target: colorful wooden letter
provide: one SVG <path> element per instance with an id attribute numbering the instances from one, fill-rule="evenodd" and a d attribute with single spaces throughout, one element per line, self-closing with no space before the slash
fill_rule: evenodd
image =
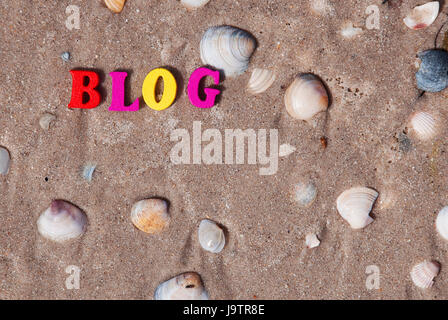
<path id="1" fill-rule="evenodd" d="M 176 97 L 177 89 L 177 83 L 174 77 L 171 72 L 163 68 L 158 68 L 149 72 L 145 78 L 143 84 L 142 88 L 142 92 L 143 98 L 146 104 L 151 108 L 158 111 L 163 110 L 171 106 L 174 101 Z M 157 82 L 160 77 L 163 79 L 164 87 L 164 91 L 162 97 L 159 102 L 156 99 L 156 86 Z"/>
<path id="2" fill-rule="evenodd" d="M 220 77 L 219 71 L 214 71 L 210 69 L 202 67 L 195 70 L 190 77 L 187 89 L 189 99 L 191 103 L 195 106 L 199 108 L 210 108 L 214 105 L 216 97 L 220 92 L 220 90 L 211 88 L 204 88 L 204 92 L 206 96 L 205 100 L 201 100 L 199 96 L 199 84 L 202 79 L 207 76 L 211 76 L 213 78 L 215 85 L 219 85 Z"/>
<path id="3" fill-rule="evenodd" d="M 101 100 L 101 96 L 99 92 L 95 89 L 99 83 L 99 77 L 97 73 L 93 71 L 71 70 L 70 72 L 72 76 L 73 81 L 72 88 L 72 93 L 71 100 L 68 106 L 70 108 L 77 108 L 90 109 L 94 108 L 98 106 Z M 83 100 L 83 94 L 85 93 L 89 96 L 89 100 L 84 103 Z M 83 85 L 86 78 L 89 80 L 87 85 Z"/>
<path id="4" fill-rule="evenodd" d="M 127 76 L 127 72 L 111 72 L 110 75 L 112 78 L 112 99 L 111 104 L 108 110 L 111 111 L 139 111 L 139 101 L 138 97 L 130 106 L 124 106 L 124 95 L 125 87 L 124 89 L 125 80 Z"/>

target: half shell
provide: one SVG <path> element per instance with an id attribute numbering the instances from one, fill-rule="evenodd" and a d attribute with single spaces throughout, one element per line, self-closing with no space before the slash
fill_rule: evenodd
<path id="1" fill-rule="evenodd" d="M 244 73 L 248 67 L 249 61 L 256 48 L 256 40 L 249 32 L 230 26 L 218 26 L 207 29 L 202 38 L 200 44 L 200 49 L 201 59 L 204 64 L 210 65 L 218 69 L 223 70 L 225 75 L 231 77 Z"/>
<path id="2" fill-rule="evenodd" d="M 418 264 L 413 267 L 410 273 L 412 280 L 417 287 L 425 289 L 431 287 L 434 283 L 433 279 L 437 276 L 440 270 L 440 264 L 435 261 L 425 261 Z"/>
<path id="3" fill-rule="evenodd" d="M 201 278 L 198 273 L 192 272 L 187 272 L 189 273 L 184 273 L 177 276 L 160 284 L 156 289 L 154 296 L 154 300 L 208 300 L 209 298 L 207 293 L 203 285 Z"/>
<path id="4" fill-rule="evenodd" d="M 298 204 L 302 207 L 308 207 L 313 203 L 317 196 L 317 188 L 315 184 L 311 181 L 307 181 L 305 182 L 301 182 L 297 183 L 294 187 L 294 198 Z"/>
<path id="5" fill-rule="evenodd" d="M 87 225 L 87 217 L 79 208 L 68 202 L 61 200 L 53 200 L 50 207 L 41 214 L 37 221 L 38 232 L 45 238 L 58 242 L 62 242 L 80 237 L 85 232 Z"/>
<path id="6" fill-rule="evenodd" d="M 214 222 L 207 219 L 205 219 L 200 222 L 198 233 L 199 242 L 203 249 L 215 253 L 221 252 L 225 245 L 225 235 L 222 229 Z"/>
<path id="7" fill-rule="evenodd" d="M 0 174 L 5 175 L 8 173 L 10 165 L 10 155 L 7 149 L 3 147 L 0 147 Z"/>
<path id="8" fill-rule="evenodd" d="M 210 0 L 181 0 L 182 5 L 183 5 L 188 9 L 196 9 L 206 5 Z"/>
<path id="9" fill-rule="evenodd" d="M 437 131 L 437 123 L 434 117 L 430 113 L 422 111 L 414 113 L 411 117 L 410 124 L 416 135 L 420 139 L 425 141 L 430 139 L 436 135 Z"/>
<path id="10" fill-rule="evenodd" d="M 419 6 L 415 7 L 408 16 L 406 16 L 403 20 L 407 27 L 414 30 L 417 30 L 425 28 L 432 24 L 436 19 L 438 15 L 439 11 L 439 1 L 433 1 Z"/>
<path id="11" fill-rule="evenodd" d="M 127 0 L 104 0 L 104 2 L 108 8 L 112 11 L 116 13 L 120 13 L 122 10 L 126 1 Z"/>
<path id="12" fill-rule="evenodd" d="M 329 100 L 327 91 L 321 80 L 316 76 L 312 74 L 299 74 L 285 92 L 284 101 L 288 114 L 296 119 L 309 121 L 314 115 L 327 109 L 329 104 Z"/>
<path id="13" fill-rule="evenodd" d="M 436 229 L 441 236 L 446 240 L 448 240 L 448 206 L 446 206 L 440 210 L 436 219 Z"/>
<path id="14" fill-rule="evenodd" d="M 374 203 L 378 196 L 378 192 L 373 189 L 365 187 L 354 187 L 341 193 L 337 199 L 337 209 L 342 218 L 348 222 L 353 229 L 359 229 L 363 228 L 374 221 L 369 215 Z"/>
<path id="15" fill-rule="evenodd" d="M 432 92 L 438 92 L 444 90 L 448 85 L 448 52 L 444 50 L 440 49 L 430 49 L 417 54 L 421 61 L 418 72 L 416 74 L 416 79 L 418 88 L 425 91 Z"/>
<path id="16" fill-rule="evenodd" d="M 134 225 L 140 230 L 147 233 L 154 234 L 162 232 L 168 225 L 170 218 L 168 212 L 168 204 L 165 200 L 156 198 L 152 198 L 139 201 L 134 204 L 131 210 L 131 220 Z"/>
<path id="17" fill-rule="evenodd" d="M 276 78 L 276 76 L 274 72 L 266 69 L 261 69 L 258 68 L 254 69 L 250 78 L 248 82 L 247 89 L 247 91 L 251 94 L 257 94 L 261 93 L 265 91 L 272 85 Z"/>

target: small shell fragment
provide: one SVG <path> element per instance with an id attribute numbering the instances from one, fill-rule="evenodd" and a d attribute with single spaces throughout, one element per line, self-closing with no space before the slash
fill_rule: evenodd
<path id="1" fill-rule="evenodd" d="M 306 237 L 305 241 L 308 248 L 312 248 L 316 247 L 320 245 L 320 241 L 317 236 L 316 234 L 307 234 Z"/>
<path id="2" fill-rule="evenodd" d="M 41 117 L 39 121 L 39 124 L 42 129 L 47 130 L 50 128 L 52 122 L 56 120 L 56 116 L 53 115 L 53 114 L 45 112 Z"/>
<path id="3" fill-rule="evenodd" d="M 87 225 L 87 217 L 79 208 L 68 202 L 61 200 L 53 200 L 49 208 L 44 211 L 37 220 L 37 225 L 39 233 L 44 237 L 53 241 L 59 242 L 63 242 L 80 237 L 85 232 Z"/>
<path id="4" fill-rule="evenodd" d="M 168 204 L 165 200 L 156 198 L 152 198 L 139 201 L 134 204 L 131 210 L 131 220 L 136 227 L 140 230 L 144 232 L 152 234 L 156 234 L 162 232 L 169 224 L 170 218 L 168 212 Z"/>
<path id="5" fill-rule="evenodd" d="M 10 165 L 10 156 L 9 152 L 6 148 L 2 147 L 0 147 L 0 174 L 5 175 L 8 173 Z"/>
<path id="6" fill-rule="evenodd" d="M 365 187 L 354 187 L 341 193 L 337 199 L 337 209 L 342 218 L 348 222 L 353 229 L 359 229 L 363 228 L 374 221 L 369 215 L 374 203 L 379 195 L 378 192 L 373 189 Z"/>
<path id="7" fill-rule="evenodd" d="M 446 240 L 448 240 L 448 206 L 446 206 L 440 210 L 436 219 L 436 229 L 440 235 L 440 236 Z"/>
<path id="8" fill-rule="evenodd" d="M 202 282 L 200 275 L 194 272 L 187 272 L 189 273 L 184 273 L 177 276 L 160 284 L 156 289 L 154 295 L 154 300 L 209 300 L 208 294 L 205 289 Z"/>
<path id="9" fill-rule="evenodd" d="M 63 52 L 61 55 L 61 59 L 65 62 L 69 62 L 71 57 L 70 53 L 68 52 Z"/>
<path id="10" fill-rule="evenodd" d="M 205 219 L 200 222 L 198 233 L 199 242 L 202 248 L 207 251 L 214 253 L 217 253 L 221 252 L 225 245 L 225 235 L 222 229 L 214 222 L 207 219 Z"/>
<path id="11" fill-rule="evenodd" d="M 301 182 L 297 183 L 294 187 L 294 194 L 296 202 L 302 207 L 308 207 L 313 203 L 317 196 L 317 188 L 313 181 L 307 181 L 305 182 Z"/>
<path id="12" fill-rule="evenodd" d="M 351 39 L 352 38 L 363 33 L 363 31 L 361 28 L 355 27 L 354 28 L 353 23 L 349 22 L 343 26 L 343 27 L 341 31 L 341 35 L 345 38 Z"/>
<path id="13" fill-rule="evenodd" d="M 418 54 L 418 57 L 421 61 L 419 68 L 416 74 L 417 87 L 422 90 L 429 92 L 438 92 L 443 90 L 448 87 L 448 52 L 444 50 L 440 49 L 430 49 L 422 52 Z"/>
<path id="14" fill-rule="evenodd" d="M 435 261 L 425 261 L 414 266 L 410 272 L 411 278 L 415 285 L 420 288 L 425 289 L 430 288 L 434 283 L 433 279 L 437 276 L 440 270 L 440 264 Z"/>
<path id="15" fill-rule="evenodd" d="M 411 127 L 414 131 L 418 138 L 424 141 L 428 140 L 432 138 L 436 135 L 437 131 L 437 123 L 434 117 L 430 113 L 421 111 L 415 113 L 411 116 L 410 123 Z"/>
<path id="16" fill-rule="evenodd" d="M 265 91 L 272 85 L 276 78 L 276 76 L 274 72 L 266 69 L 262 69 L 256 68 L 253 71 L 251 76 L 248 82 L 247 89 L 247 91 L 251 94 L 256 95 L 254 94 L 259 94 Z"/>
<path id="17" fill-rule="evenodd" d="M 427 3 L 423 5 L 418 6 L 413 9 L 410 14 L 406 16 L 403 20 L 406 26 L 411 29 L 416 30 L 422 29 L 427 27 L 433 23 L 436 19 L 438 15 L 439 11 L 439 1 L 433 1 Z"/>
<path id="18" fill-rule="evenodd" d="M 211 0 L 181 0 L 181 4 L 185 6 L 187 9 L 191 9 L 193 10 L 204 6 Z"/>
<path id="19" fill-rule="evenodd" d="M 285 157 L 291 154 L 296 151 L 296 149 L 295 147 L 288 144 L 281 144 L 279 148 L 279 156 L 281 157 Z"/>
<path id="20" fill-rule="evenodd" d="M 82 177 L 89 182 L 91 182 L 93 178 L 93 174 L 96 168 L 96 164 L 91 164 L 89 163 L 83 167 L 82 173 Z"/>
<path id="21" fill-rule="evenodd" d="M 104 2 L 109 9 L 113 12 L 116 13 L 120 13 L 122 10 L 126 1 L 127 0 L 104 0 Z"/>

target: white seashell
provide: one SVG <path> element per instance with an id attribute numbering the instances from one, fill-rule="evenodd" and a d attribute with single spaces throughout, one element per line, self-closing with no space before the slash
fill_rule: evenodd
<path id="1" fill-rule="evenodd" d="M 276 76 L 274 72 L 266 69 L 261 69 L 255 68 L 257 69 L 254 69 L 250 78 L 248 82 L 247 89 L 247 91 L 251 94 L 257 94 L 261 93 L 265 91 L 272 85 L 276 78 Z"/>
<path id="2" fill-rule="evenodd" d="M 306 234 L 306 239 L 305 241 L 308 248 L 312 248 L 316 247 L 320 245 L 320 240 L 318 239 L 316 234 L 308 234 L 307 236 Z"/>
<path id="3" fill-rule="evenodd" d="M 411 116 L 410 123 L 412 128 L 415 132 L 418 137 L 422 140 L 428 140 L 435 136 L 437 132 L 437 123 L 434 117 L 430 113 L 421 111 L 415 113 Z"/>
<path id="4" fill-rule="evenodd" d="M 446 206 L 440 210 L 436 219 L 436 228 L 439 234 L 446 240 L 448 240 L 448 206 Z"/>
<path id="5" fill-rule="evenodd" d="M 10 156 L 9 152 L 6 148 L 2 147 L 0 147 L 0 174 L 5 175 L 8 173 L 10 165 Z"/>
<path id="6" fill-rule="evenodd" d="M 206 5 L 210 0 L 181 0 L 181 3 L 188 9 L 196 9 Z"/>
<path id="7" fill-rule="evenodd" d="M 204 287 L 200 276 L 196 273 L 192 272 L 187 272 L 189 273 L 184 273 L 177 276 L 160 284 L 156 289 L 154 296 L 154 300 L 208 300 L 209 298 L 207 293 Z"/>
<path id="8" fill-rule="evenodd" d="M 296 148 L 288 144 L 281 144 L 279 148 L 279 155 L 280 157 L 284 157 L 289 155 L 295 152 Z"/>
<path id="9" fill-rule="evenodd" d="M 93 178 L 93 174 L 96 168 L 96 164 L 88 164 L 83 167 L 82 176 L 83 178 L 89 182 L 91 182 Z"/>
<path id="10" fill-rule="evenodd" d="M 412 280 L 417 287 L 425 289 L 431 287 L 434 283 L 433 279 L 437 276 L 440 270 L 440 264 L 435 261 L 425 261 L 418 264 L 413 267 L 410 273 Z"/>
<path id="11" fill-rule="evenodd" d="M 301 182 L 297 183 L 294 187 L 294 193 L 295 199 L 300 206 L 304 207 L 308 207 L 313 203 L 317 196 L 317 188 L 313 182 L 312 181 L 309 181 L 305 182 Z"/>
<path id="12" fill-rule="evenodd" d="M 54 115 L 46 112 L 41 117 L 39 121 L 39 124 L 42 129 L 47 130 L 49 129 L 51 124 L 56 118 Z"/>
<path id="13" fill-rule="evenodd" d="M 168 203 L 162 199 L 153 198 L 139 201 L 134 204 L 131 210 L 131 220 L 136 227 L 140 230 L 152 234 L 159 233 L 165 229 L 168 226 L 170 218 L 168 214 Z"/>
<path id="14" fill-rule="evenodd" d="M 414 30 L 422 29 L 427 27 L 433 23 L 436 19 L 438 15 L 439 11 L 439 1 L 433 1 L 419 6 L 415 7 L 408 16 L 406 16 L 403 20 L 407 27 Z"/>
<path id="15" fill-rule="evenodd" d="M 202 38 L 200 44 L 200 49 L 201 59 L 203 63 L 224 71 L 225 76 L 231 77 L 244 73 L 248 67 L 249 61 L 251 56 L 255 50 L 256 46 L 256 41 L 254 37 L 246 31 L 230 26 L 218 26 L 207 29 Z"/>
<path id="16" fill-rule="evenodd" d="M 320 79 L 314 75 L 310 74 L 299 74 L 285 92 L 284 101 L 288 114 L 296 119 L 308 121 L 315 115 L 320 112 L 324 111 L 328 108 L 329 100 L 326 89 Z"/>
<path id="17" fill-rule="evenodd" d="M 203 249 L 215 253 L 221 252 L 225 245 L 225 236 L 223 231 L 215 222 L 205 219 L 200 222 L 198 234 L 199 242 Z"/>
<path id="18" fill-rule="evenodd" d="M 42 213 L 37 221 L 38 232 L 45 238 L 58 242 L 62 242 L 79 237 L 85 232 L 87 225 L 87 217 L 80 209 L 68 202 L 61 200 L 53 200 L 49 208 Z"/>
<path id="19" fill-rule="evenodd" d="M 374 203 L 378 196 L 378 192 L 370 188 L 364 187 L 354 187 L 341 193 L 337 199 L 337 209 L 342 218 L 348 222 L 353 229 L 358 229 L 363 228 L 374 221 L 369 215 Z"/>
<path id="20" fill-rule="evenodd" d="M 348 22 L 343 27 L 341 31 L 341 35 L 346 38 L 352 38 L 358 35 L 362 34 L 363 30 L 360 28 L 354 27 L 353 24 L 354 23 Z"/>

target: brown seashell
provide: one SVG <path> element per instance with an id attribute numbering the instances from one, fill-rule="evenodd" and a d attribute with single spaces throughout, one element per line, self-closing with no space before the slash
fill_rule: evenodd
<path id="1" fill-rule="evenodd" d="M 115 13 L 120 13 L 122 10 L 126 1 L 127 0 L 104 0 L 104 2 L 109 9 Z"/>
<path id="2" fill-rule="evenodd" d="M 168 225 L 170 218 L 168 214 L 168 204 L 165 200 L 155 198 L 151 199 L 147 199 L 136 202 L 133 206 L 131 212 L 131 219 L 134 225 L 140 230 L 147 233 L 154 234 L 162 232 Z"/>

